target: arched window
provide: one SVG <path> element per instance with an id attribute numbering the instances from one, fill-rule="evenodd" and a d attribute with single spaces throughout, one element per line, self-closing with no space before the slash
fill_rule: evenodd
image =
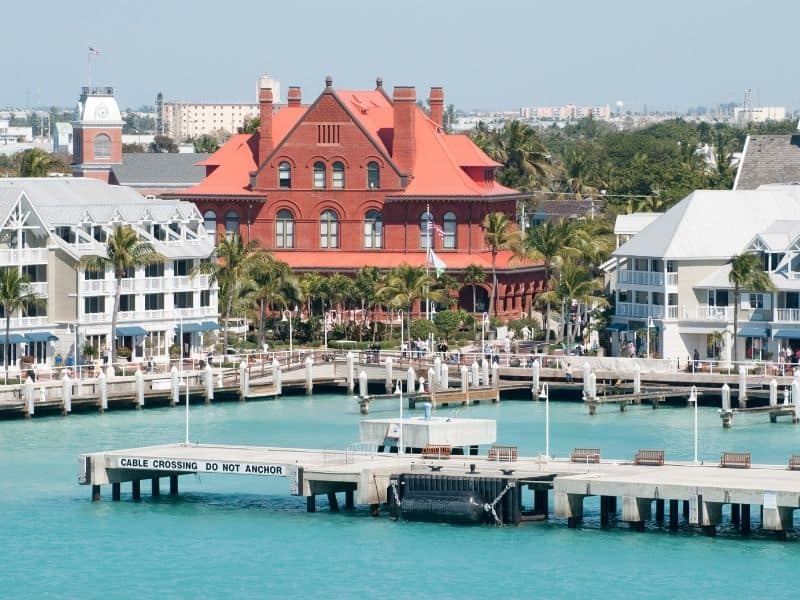
<path id="1" fill-rule="evenodd" d="M 456 235 L 457 229 L 457 219 L 455 213 L 449 212 L 444 215 L 443 222 L 443 228 L 444 232 L 443 239 L 443 248 L 448 249 L 455 249 L 457 244 L 457 239 Z"/>
<path id="2" fill-rule="evenodd" d="M 383 227 L 382 216 L 380 212 L 376 210 L 371 210 L 366 213 L 364 221 L 364 248 L 382 248 L 382 241 Z"/>
<path id="3" fill-rule="evenodd" d="M 279 164 L 279 188 L 291 188 L 291 166 L 289 162 L 284 161 Z"/>
<path id="4" fill-rule="evenodd" d="M 225 224 L 226 236 L 230 237 L 235 234 L 239 235 L 239 228 L 240 222 L 239 215 L 235 210 L 231 210 L 225 213 Z"/>
<path id="5" fill-rule="evenodd" d="M 326 210 L 321 213 L 320 220 L 320 248 L 338 248 L 338 215 L 332 210 Z"/>
<path id="6" fill-rule="evenodd" d="M 344 164 L 338 161 L 333 163 L 332 168 L 332 187 L 335 189 L 344 189 L 345 185 L 345 173 Z"/>
<path id="7" fill-rule="evenodd" d="M 276 216 L 276 234 L 275 245 L 279 248 L 294 248 L 294 221 L 293 214 L 287 209 L 281 209 Z"/>
<path id="8" fill-rule="evenodd" d="M 431 247 L 433 247 L 433 217 L 430 212 L 426 212 L 421 215 L 420 222 L 420 248 L 427 249 L 430 241 Z"/>
<path id="9" fill-rule="evenodd" d="M 367 164 L 367 187 L 370 189 L 380 189 L 380 167 L 378 163 L 374 161 Z"/>
<path id="10" fill-rule="evenodd" d="M 94 137 L 94 159 L 106 159 L 111 157 L 111 137 L 104 133 L 100 133 Z"/>
<path id="11" fill-rule="evenodd" d="M 207 233 L 214 241 L 216 244 L 216 239 L 217 217 L 216 212 L 210 210 L 205 212 L 203 216 L 204 220 L 204 227 Z"/>
<path id="12" fill-rule="evenodd" d="M 314 163 L 313 170 L 313 187 L 317 189 L 324 189 L 326 186 L 326 165 L 322 162 L 319 161 Z"/>

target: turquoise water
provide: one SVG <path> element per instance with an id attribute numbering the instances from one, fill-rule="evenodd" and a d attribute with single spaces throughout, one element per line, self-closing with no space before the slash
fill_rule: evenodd
<path id="1" fill-rule="evenodd" d="M 123 485 L 122 503 L 111 503 L 109 485 L 103 488 L 103 502 L 91 503 L 89 488 L 76 484 L 77 456 L 82 452 L 180 441 L 183 437 L 183 409 L 160 409 L 0 422 L 0 523 L 0 598 L 252 598 L 275 597 L 364 598 L 682 598 L 790 597 L 800 553 L 795 535 L 783 543 L 757 533 L 745 540 L 721 526 L 718 538 L 706 538 L 689 528 L 671 534 L 651 523 L 646 533 L 633 533 L 624 524 L 600 531 L 596 505 L 588 502 L 584 526 L 572 531 L 559 519 L 513 528 L 470 527 L 393 522 L 386 516 L 372 518 L 363 506 L 353 513 L 328 514 L 325 500 L 318 498 L 318 513 L 305 513 L 305 499 L 288 496 L 288 480 L 225 476 L 181 477 L 181 496 L 152 499 L 145 484 L 141 503 L 130 502 L 130 485 Z M 337 448 L 357 440 L 359 415 L 354 400 L 342 396 L 318 395 L 312 398 L 287 397 L 277 401 L 191 407 L 191 439 L 204 442 Z M 667 448 L 667 459 L 691 459 L 694 451 L 691 409 L 635 407 L 624 414 L 607 407 L 592 419 L 581 404 L 552 402 L 551 452 L 563 457 L 575 446 L 599 446 L 606 457 L 631 457 L 638 448 Z M 770 424 L 766 415 L 737 417 L 732 429 L 723 431 L 715 409 L 700 408 L 701 458 L 715 462 L 723 450 L 751 450 L 754 461 L 782 463 L 800 446 L 800 428 L 787 422 Z M 458 410 L 460 416 L 497 418 L 499 443 L 517 444 L 525 455 L 543 451 L 543 403 L 507 402 Z M 373 416 L 392 415 L 387 404 L 373 407 Z"/>

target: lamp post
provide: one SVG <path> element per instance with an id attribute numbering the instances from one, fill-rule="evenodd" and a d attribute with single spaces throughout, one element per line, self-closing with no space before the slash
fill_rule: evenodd
<path id="1" fill-rule="evenodd" d="M 181 313 L 176 311 L 176 315 L 179 321 L 179 345 L 180 349 L 178 358 L 179 362 L 179 382 L 184 381 L 183 374 L 183 321 Z M 185 380 L 186 387 L 185 410 L 185 444 L 189 445 L 189 381 L 187 376 Z"/>
<path id="2" fill-rule="evenodd" d="M 550 459 L 550 435 L 549 412 L 549 388 L 548 383 L 544 382 L 542 386 L 539 398 L 545 400 L 545 432 L 546 456 Z"/>
<path id="3" fill-rule="evenodd" d="M 332 311 L 329 310 L 324 313 L 323 319 L 324 341 L 324 350 L 327 351 L 328 349 L 328 329 L 329 319 L 333 320 L 332 319 L 331 314 Z"/>
<path id="4" fill-rule="evenodd" d="M 697 390 L 695 386 L 692 386 L 690 394 L 690 398 L 694 400 L 694 463 L 695 465 L 699 464 L 698 449 L 698 405 Z"/>
<path id="5" fill-rule="evenodd" d="M 289 335 L 289 351 L 290 355 L 289 358 L 289 362 L 291 362 L 291 357 L 293 350 L 293 338 L 292 317 L 293 311 L 288 309 L 282 310 L 282 322 L 287 322 L 286 314 L 288 313 Z M 296 305 L 294 311 L 297 311 L 297 307 Z"/>
<path id="6" fill-rule="evenodd" d="M 654 325 L 653 321 L 652 316 L 648 316 L 647 322 L 646 341 L 646 347 L 647 345 L 646 354 L 646 358 L 649 359 L 650 357 L 650 330 Z"/>
<path id="7" fill-rule="evenodd" d="M 403 355 L 404 333 L 403 334 L 404 326 L 404 311 L 399 308 L 398 313 L 400 317 L 400 357 L 402 361 Z"/>
<path id="8" fill-rule="evenodd" d="M 404 454 L 403 433 L 403 404 L 402 385 L 401 380 L 399 377 L 397 381 L 395 393 L 398 394 L 400 402 L 400 415 L 399 438 L 398 442 L 399 444 L 398 454 Z"/>

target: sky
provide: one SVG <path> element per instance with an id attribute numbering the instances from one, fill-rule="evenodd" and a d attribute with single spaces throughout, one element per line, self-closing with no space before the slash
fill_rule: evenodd
<path id="1" fill-rule="evenodd" d="M 426 98 L 430 85 L 444 86 L 445 102 L 461 109 L 513 110 L 523 106 L 574 104 L 614 105 L 619 99 L 630 110 L 676 109 L 734 101 L 742 103 L 745 89 L 752 88 L 754 105 L 800 106 L 800 89 L 795 81 L 793 27 L 800 19 L 800 3 L 793 0 L 618 0 L 614 2 L 475 0 L 360 0 L 224 0 L 94 0 L 42 0 L 34 6 L 21 1 L 4 3 L 2 13 L 0 106 L 73 106 L 88 80 L 88 43 L 101 51 L 92 58 L 92 83 L 115 86 L 121 107 L 152 104 L 159 89 L 167 99 L 203 102 L 255 102 L 257 76 L 267 73 L 281 82 L 282 101 L 289 85 L 301 85 L 305 101 L 317 97 L 328 74 L 338 89 L 371 89 L 380 75 L 385 86 L 416 85 L 418 98 Z"/>

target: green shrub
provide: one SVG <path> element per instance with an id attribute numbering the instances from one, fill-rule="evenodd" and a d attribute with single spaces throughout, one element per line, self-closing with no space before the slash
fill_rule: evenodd
<path id="1" fill-rule="evenodd" d="M 429 335 L 435 333 L 436 327 L 432 321 L 422 319 L 418 319 L 412 321 L 409 327 L 411 338 L 427 339 Z"/>

